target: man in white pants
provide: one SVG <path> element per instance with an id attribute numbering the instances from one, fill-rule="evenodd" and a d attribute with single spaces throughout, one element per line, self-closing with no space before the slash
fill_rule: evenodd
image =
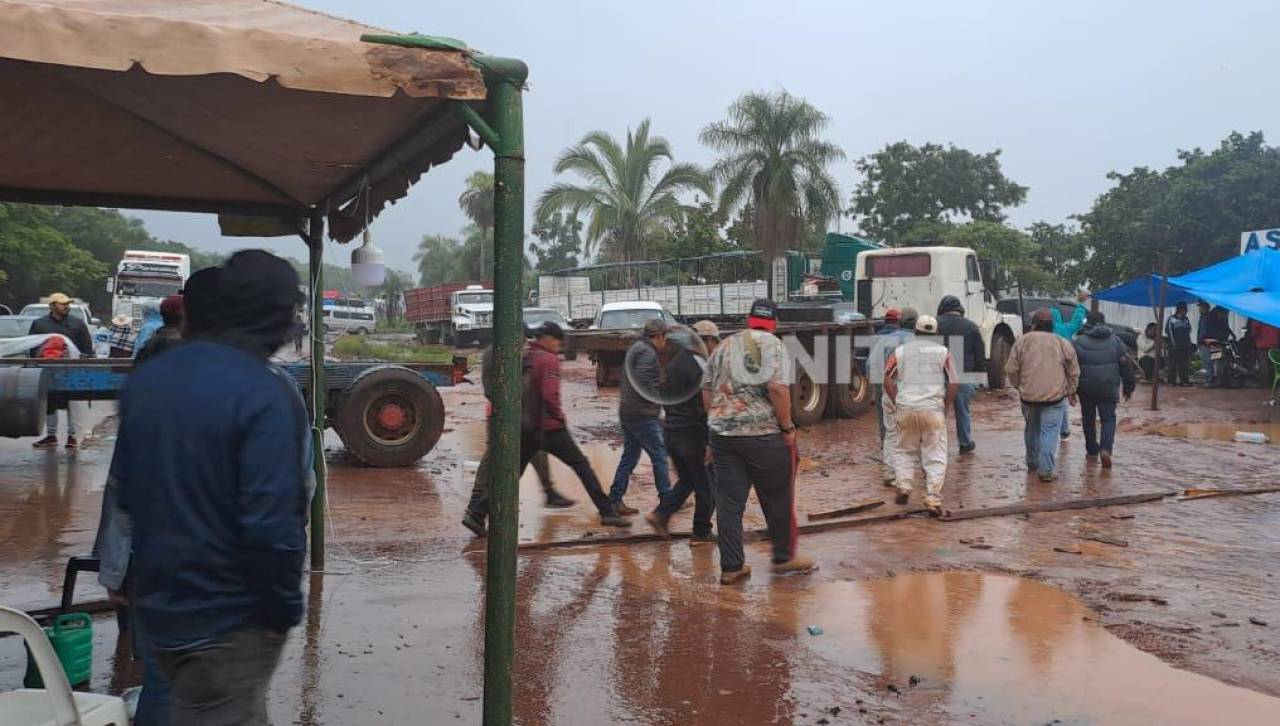
<path id="1" fill-rule="evenodd" d="M 923 505 L 933 515 L 942 515 L 941 490 L 945 479 L 948 455 L 947 448 L 946 412 L 950 410 L 958 389 L 958 377 L 954 362 L 948 350 L 937 337 L 938 323 L 933 316 L 920 316 L 915 327 L 917 337 L 897 348 L 886 365 L 885 394 L 888 401 L 892 401 L 896 416 L 898 442 L 895 460 L 897 503 L 906 505 L 913 486 L 917 464 L 924 470 L 926 490 Z"/>
<path id="2" fill-rule="evenodd" d="M 896 453 L 898 445 L 898 433 L 894 403 L 884 394 L 882 381 L 877 393 L 877 405 L 881 419 L 881 457 L 883 481 L 886 486 L 895 487 L 896 477 Z M 871 379 L 883 381 L 884 375 L 884 367 L 897 348 L 914 338 L 914 328 L 919 317 L 917 311 L 911 307 L 905 307 L 899 314 L 900 323 L 891 330 L 878 335 L 872 358 L 872 365 L 878 367 L 879 378 Z"/>

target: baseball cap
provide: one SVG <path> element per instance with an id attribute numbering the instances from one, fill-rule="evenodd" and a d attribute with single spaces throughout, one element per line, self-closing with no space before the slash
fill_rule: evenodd
<path id="1" fill-rule="evenodd" d="M 719 330 L 715 323 L 709 320 L 701 320 L 694 323 L 692 328 L 697 335 L 701 337 L 710 337 L 719 338 Z"/>
<path id="2" fill-rule="evenodd" d="M 938 321 L 932 316 L 925 315 L 918 318 L 915 327 L 916 332 L 927 334 L 936 334 L 938 331 Z"/>
<path id="3" fill-rule="evenodd" d="M 893 320 L 899 320 L 901 315 L 899 310 L 895 308 L 890 308 L 885 311 L 884 318 L 886 321 Z"/>
<path id="4" fill-rule="evenodd" d="M 128 315 L 122 314 L 112 317 L 112 324 L 118 326 L 127 326 L 131 324 L 131 319 Z"/>
<path id="5" fill-rule="evenodd" d="M 55 292 L 49 296 L 49 303 L 52 304 L 56 303 L 61 304 L 70 304 L 73 300 L 66 295 L 60 292 Z"/>
<path id="6" fill-rule="evenodd" d="M 1033 313 L 1032 318 L 1032 322 L 1052 322 L 1052 313 L 1049 308 L 1040 308 Z"/>
<path id="7" fill-rule="evenodd" d="M 747 317 L 748 328 L 764 330 L 771 333 L 776 330 L 777 324 L 776 314 L 777 306 L 775 302 L 766 298 L 760 298 L 753 302 Z"/>

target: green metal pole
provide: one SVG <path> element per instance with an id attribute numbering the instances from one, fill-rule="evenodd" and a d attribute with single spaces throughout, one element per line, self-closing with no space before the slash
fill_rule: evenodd
<path id="1" fill-rule="evenodd" d="M 527 77 L 527 66 L 518 60 L 479 57 L 476 62 L 485 70 L 491 126 L 497 138 L 493 148 L 495 156 L 494 313 L 496 442 L 488 442 L 494 454 L 486 576 L 483 722 L 484 726 L 510 726 L 513 713 L 512 680 L 515 649 L 515 605 L 518 515 L 518 486 L 520 454 L 521 382 L 520 346 L 522 335 L 522 299 L 524 218 L 524 151 L 521 90 Z"/>
<path id="2" fill-rule="evenodd" d="M 316 210 L 309 218 L 307 241 L 309 249 L 309 289 L 311 358 L 310 375 L 312 422 L 311 430 L 314 474 L 316 487 L 311 505 L 310 526 L 310 565 L 313 572 L 323 571 L 325 566 L 326 469 L 324 455 L 323 436 L 326 425 L 326 383 L 324 365 L 324 338 L 322 313 L 323 301 L 323 247 L 324 213 Z"/>

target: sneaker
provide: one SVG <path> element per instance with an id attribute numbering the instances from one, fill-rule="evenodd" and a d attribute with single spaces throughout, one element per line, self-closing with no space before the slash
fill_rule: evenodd
<path id="1" fill-rule="evenodd" d="M 723 571 L 720 577 L 720 585 L 733 585 L 743 581 L 749 578 L 751 574 L 751 566 L 744 564 L 741 569 L 734 571 Z"/>
<path id="2" fill-rule="evenodd" d="M 1098 461 L 1099 455 L 1095 453 L 1086 453 L 1086 460 L 1091 461 Z"/>
<path id="3" fill-rule="evenodd" d="M 618 515 L 627 516 L 638 514 L 639 510 L 629 506 L 621 502 L 617 502 L 614 507 L 615 511 Z"/>
<path id="4" fill-rule="evenodd" d="M 1038 477 L 1041 482 L 1050 482 L 1054 481 L 1057 477 L 1055 472 L 1046 472 L 1042 471 L 1038 473 Z"/>
<path id="5" fill-rule="evenodd" d="M 33 443 L 33 448 L 44 449 L 56 448 L 58 441 L 56 437 L 57 436 L 49 435 Z"/>
<path id="6" fill-rule="evenodd" d="M 575 503 L 575 501 L 564 496 L 554 489 L 548 489 L 545 496 L 545 504 L 546 508 L 561 509 L 572 507 Z"/>
<path id="7" fill-rule="evenodd" d="M 655 532 L 664 539 L 670 539 L 671 535 L 668 526 L 668 518 L 655 511 L 645 515 L 645 521 L 653 528 Z"/>
<path id="8" fill-rule="evenodd" d="M 690 547 L 696 547 L 708 545 L 715 545 L 718 541 L 716 535 L 713 533 L 708 533 L 703 535 L 695 534 L 690 537 Z"/>
<path id="9" fill-rule="evenodd" d="M 942 500 L 938 497 L 934 495 L 926 495 L 923 499 L 922 503 L 927 512 L 931 515 L 940 517 L 943 513 Z"/>
<path id="10" fill-rule="evenodd" d="M 810 558 L 797 555 L 784 562 L 772 564 L 771 570 L 774 574 L 783 575 L 807 573 L 817 569 L 817 565 L 815 561 Z"/>
<path id="11" fill-rule="evenodd" d="M 1038 467 L 1037 463 L 1031 461 L 1027 461 L 1026 464 L 1027 471 L 1032 472 L 1036 471 Z"/>
<path id="12" fill-rule="evenodd" d="M 469 510 L 464 513 L 462 521 L 463 526 L 470 530 L 476 537 L 481 538 L 487 537 L 487 530 L 483 516 L 477 514 Z"/>
<path id="13" fill-rule="evenodd" d="M 68 436 L 64 447 L 68 450 L 74 450 L 78 449 L 78 442 L 76 438 L 72 436 Z"/>
<path id="14" fill-rule="evenodd" d="M 1113 463 L 1111 451 L 1104 450 L 1100 452 L 1101 463 L 1104 468 L 1111 468 Z"/>
<path id="15" fill-rule="evenodd" d="M 621 528 L 630 528 L 632 524 L 631 520 L 619 515 L 616 514 L 612 515 L 601 515 L 600 520 L 601 525 L 605 526 Z"/>
<path id="16" fill-rule="evenodd" d="M 970 444 L 966 445 L 959 445 L 958 453 L 962 455 L 967 454 L 974 452 L 976 448 L 976 444 Z"/>

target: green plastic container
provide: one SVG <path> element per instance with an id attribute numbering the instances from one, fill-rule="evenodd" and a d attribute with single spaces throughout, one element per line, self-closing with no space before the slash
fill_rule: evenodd
<path id="1" fill-rule="evenodd" d="M 70 685 L 74 687 L 87 683 L 91 677 L 93 636 L 91 616 L 84 613 L 70 613 L 57 616 L 51 627 L 43 628 L 68 678 Z M 27 671 L 24 680 L 24 688 L 43 688 L 44 685 L 35 662 L 28 649 Z"/>

